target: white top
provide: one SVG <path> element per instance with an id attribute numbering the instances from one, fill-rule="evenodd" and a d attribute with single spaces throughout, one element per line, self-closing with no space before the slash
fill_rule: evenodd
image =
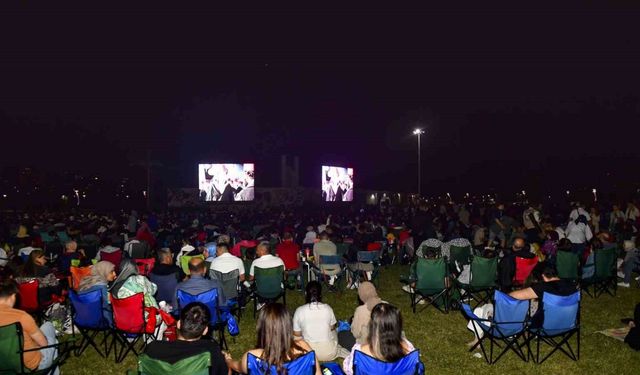
<path id="1" fill-rule="evenodd" d="M 8 263 L 8 259 L 7 254 L 3 248 L 0 248 L 0 267 L 4 267 Z"/>
<path id="2" fill-rule="evenodd" d="M 296 309 L 293 319 L 293 331 L 302 332 L 303 339 L 310 343 L 314 343 L 329 342 L 333 340 L 331 327 L 337 323 L 333 310 L 328 304 L 320 303 L 310 303 L 301 306 Z"/>
<path id="3" fill-rule="evenodd" d="M 625 213 L 627 220 L 631 220 L 635 221 L 640 214 L 640 211 L 635 207 L 628 207 Z"/>
<path id="4" fill-rule="evenodd" d="M 29 246 L 27 247 L 26 247 L 19 249 L 18 254 L 19 256 L 26 255 L 24 256 L 29 256 L 32 251 L 35 250 L 36 250 L 36 248 Z"/>
<path id="5" fill-rule="evenodd" d="M 177 258 L 176 259 L 176 265 L 180 266 L 181 265 L 180 260 L 183 255 L 187 254 L 192 251 L 195 250 L 195 247 L 187 244 L 188 245 L 183 246 L 178 254 Z"/>
<path id="6" fill-rule="evenodd" d="M 239 258 L 229 253 L 224 253 L 212 260 L 210 268 L 216 271 L 223 273 L 227 273 L 237 269 L 239 270 L 239 275 L 245 275 L 245 269 L 243 261 Z"/>
<path id="7" fill-rule="evenodd" d="M 266 254 L 254 260 L 251 265 L 250 270 L 250 275 L 254 277 L 254 268 L 256 267 L 264 269 L 268 268 L 272 268 L 280 266 L 284 266 L 283 260 L 279 258 L 270 254 Z"/>
<path id="8" fill-rule="evenodd" d="M 586 242 L 590 240 L 594 236 L 593 235 L 589 226 L 583 223 L 575 224 L 575 222 L 570 222 L 567 226 L 566 231 L 566 237 L 574 244 L 581 244 Z"/>
<path id="9" fill-rule="evenodd" d="M 583 215 L 586 217 L 587 221 L 590 221 L 591 219 L 590 215 L 586 210 L 581 207 L 579 207 L 577 208 L 572 210 L 569 217 L 570 219 L 570 221 L 575 221 L 578 217 L 579 215 Z"/>

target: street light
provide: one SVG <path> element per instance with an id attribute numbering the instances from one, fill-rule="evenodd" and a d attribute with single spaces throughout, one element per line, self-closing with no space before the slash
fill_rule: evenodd
<path id="1" fill-rule="evenodd" d="M 418 145 L 418 195 L 421 196 L 421 135 L 425 133 L 426 132 L 422 129 L 416 128 L 413 132 L 414 135 L 417 135 Z"/>

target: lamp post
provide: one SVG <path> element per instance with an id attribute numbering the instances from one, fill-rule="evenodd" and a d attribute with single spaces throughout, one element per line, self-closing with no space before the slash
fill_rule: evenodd
<path id="1" fill-rule="evenodd" d="M 418 195 L 421 196 L 421 135 L 425 133 L 426 132 L 422 129 L 416 128 L 413 132 L 414 135 L 417 135 L 418 145 Z"/>

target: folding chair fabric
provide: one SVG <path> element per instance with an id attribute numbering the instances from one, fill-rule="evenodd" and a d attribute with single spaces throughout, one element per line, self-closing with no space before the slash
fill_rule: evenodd
<path id="1" fill-rule="evenodd" d="M 420 360 L 420 355 L 419 350 L 415 350 L 407 354 L 402 358 L 394 362 L 385 362 L 368 355 L 358 350 L 355 350 L 353 360 L 353 375 L 383 374 L 406 375 L 421 375 L 425 373 L 424 365 Z"/>
<path id="2" fill-rule="evenodd" d="M 315 366 L 316 358 L 315 351 L 311 351 L 291 361 L 284 363 L 283 366 L 287 371 L 287 375 L 310 375 L 315 374 Z M 278 375 L 278 373 L 275 365 L 269 366 L 261 359 L 250 353 L 247 354 L 247 364 L 248 374 L 273 375 Z"/>

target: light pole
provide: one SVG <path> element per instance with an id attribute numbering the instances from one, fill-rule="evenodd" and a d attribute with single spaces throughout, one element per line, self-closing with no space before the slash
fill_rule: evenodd
<path id="1" fill-rule="evenodd" d="M 416 128 L 413 132 L 414 135 L 417 135 L 418 145 L 418 192 L 419 198 L 421 195 L 421 135 L 425 133 L 426 132 L 422 129 Z"/>

